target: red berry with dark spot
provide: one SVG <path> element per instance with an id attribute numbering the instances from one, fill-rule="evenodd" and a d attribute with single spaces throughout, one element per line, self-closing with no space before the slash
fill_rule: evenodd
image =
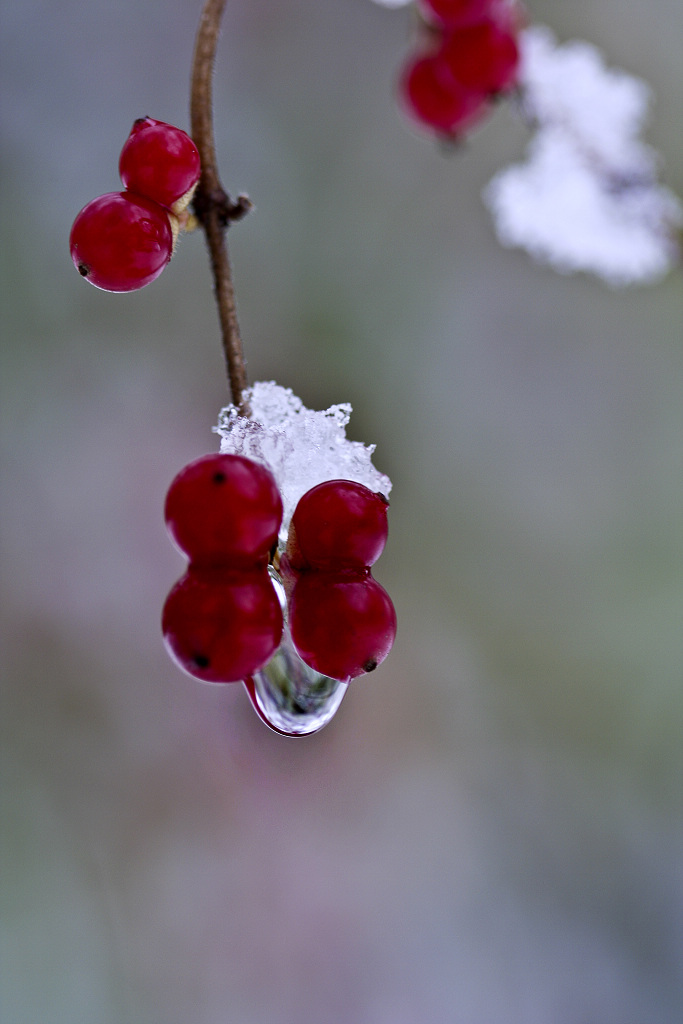
<path id="1" fill-rule="evenodd" d="M 328 480 L 310 489 L 300 500 L 293 515 L 289 529 L 287 548 L 288 559 L 293 568 L 335 569 L 362 568 L 372 565 L 380 557 L 385 545 L 388 531 L 387 516 L 388 501 L 384 495 L 372 491 L 362 484 L 348 480 Z"/>
<path id="2" fill-rule="evenodd" d="M 136 120 L 120 155 L 119 170 L 122 182 L 127 189 L 148 197 L 178 213 L 187 206 L 200 177 L 200 158 L 196 145 L 188 134 L 175 126 L 147 117 Z"/>
<path id="3" fill-rule="evenodd" d="M 191 568 L 173 587 L 165 603 L 162 616 L 162 631 L 168 651 L 179 666 L 189 674 L 206 682 L 225 683 L 240 681 L 256 671 L 268 661 L 279 645 L 283 628 L 283 619 L 281 605 L 266 567 L 232 573 L 222 570 L 214 571 Z"/>
<path id="4" fill-rule="evenodd" d="M 112 292 L 126 292 L 138 289 L 150 283 L 159 276 L 171 258 L 174 239 L 174 216 L 150 198 L 126 192 L 114 192 L 98 197 L 86 205 L 76 217 L 70 234 L 70 249 L 73 262 L 80 274 L 95 287 Z"/>
<path id="5" fill-rule="evenodd" d="M 322 571 L 303 572 L 296 575 L 289 597 L 289 623 L 293 642 L 302 660 L 313 669 L 329 677 L 345 681 L 373 670 L 386 658 L 393 644 L 396 632 L 396 616 L 393 604 L 387 593 L 371 576 L 369 570 L 338 573 Z"/>
<path id="6" fill-rule="evenodd" d="M 189 558 L 193 565 L 224 566 L 235 569 L 267 564 L 269 553 L 276 543 L 282 518 L 282 501 L 273 475 L 266 467 L 245 457 L 231 454 L 211 454 L 203 457 L 186 466 L 173 480 L 166 497 L 165 518 L 170 534 L 177 545 Z"/>

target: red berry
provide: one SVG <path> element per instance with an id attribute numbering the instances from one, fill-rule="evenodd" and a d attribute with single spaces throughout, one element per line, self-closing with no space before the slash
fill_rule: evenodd
<path id="1" fill-rule="evenodd" d="M 465 89 L 490 95 L 505 91 L 514 85 L 519 63 L 519 51 L 515 30 L 510 19 L 487 19 L 479 23 L 454 31 L 445 37 L 440 53 L 443 61 L 453 78 Z"/>
<path id="2" fill-rule="evenodd" d="M 497 0 L 419 0 L 421 7 L 429 20 L 445 27 L 453 27 L 471 23 L 478 20 L 489 12 L 490 8 L 496 4 Z"/>
<path id="3" fill-rule="evenodd" d="M 480 92 L 473 92 L 455 79 L 448 62 L 444 60 L 443 53 L 440 49 L 426 55 L 412 59 L 404 70 L 400 83 L 400 89 L 409 113 L 420 122 L 445 135 L 453 136 L 470 127 L 487 109 L 485 98 Z"/>
<path id="4" fill-rule="evenodd" d="M 178 665 L 192 676 L 210 682 L 224 683 L 239 681 L 256 671 L 268 661 L 279 645 L 283 628 L 283 616 L 279 599 L 266 568 L 231 573 L 224 570 L 205 571 L 191 567 L 172 589 L 165 603 L 162 616 L 162 630 L 167 649 Z"/>
<path id="5" fill-rule="evenodd" d="M 173 247 L 172 215 L 152 200 L 142 196 L 124 192 L 115 192 L 98 197 L 86 205 L 75 218 L 70 237 L 71 257 L 80 274 L 96 287 L 113 292 L 126 292 L 138 289 L 150 283 L 159 276 L 171 258 Z"/>
<path id="6" fill-rule="evenodd" d="M 163 206 L 171 208 L 186 196 L 182 208 L 186 207 L 192 192 L 196 186 L 200 176 L 200 158 L 196 145 L 187 133 L 169 124 L 147 117 L 136 120 L 120 155 L 119 170 L 122 182 L 126 188 L 154 200 Z M 176 208 L 174 212 L 181 212 Z"/>
<path id="7" fill-rule="evenodd" d="M 290 564 L 296 569 L 306 568 L 329 569 L 364 568 L 375 563 L 383 551 L 388 534 L 387 513 L 388 501 L 382 494 L 373 492 L 362 484 L 348 480 L 328 480 L 314 487 L 301 498 L 294 512 L 289 530 L 287 552 Z"/>
<path id="8" fill-rule="evenodd" d="M 227 454 L 210 454 L 187 465 L 173 480 L 166 497 L 165 518 L 170 534 L 180 549 L 187 554 L 194 565 L 223 565 L 235 568 L 247 568 L 260 564 L 266 566 L 269 553 L 276 543 L 282 518 L 282 502 L 274 477 L 266 467 L 242 456 Z"/>
<path id="9" fill-rule="evenodd" d="M 289 601 L 289 623 L 293 642 L 302 660 L 313 669 L 331 678 L 346 681 L 376 668 L 388 655 L 396 635 L 396 616 L 393 604 L 387 593 L 371 576 L 369 570 L 339 573 L 321 571 L 296 574 Z"/>

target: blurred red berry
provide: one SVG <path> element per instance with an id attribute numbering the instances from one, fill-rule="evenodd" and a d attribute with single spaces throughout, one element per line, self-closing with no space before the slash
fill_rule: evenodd
<path id="1" fill-rule="evenodd" d="M 471 23 L 485 16 L 500 0 L 419 0 L 419 5 L 426 17 L 431 21 L 441 26 L 452 28 L 458 26 Z"/>
<path id="2" fill-rule="evenodd" d="M 516 31 L 509 20 L 487 19 L 479 23 L 459 29 L 445 36 L 440 52 L 441 57 L 453 79 L 465 89 L 491 96 L 509 89 L 515 84 L 519 63 L 519 51 Z"/>
<path id="3" fill-rule="evenodd" d="M 404 71 L 400 81 L 400 90 L 407 110 L 417 121 L 446 136 L 456 136 L 468 128 L 485 113 L 487 108 L 485 95 L 478 91 L 472 91 L 454 78 L 449 61 L 445 59 L 441 48 L 426 55 L 411 59 Z"/>

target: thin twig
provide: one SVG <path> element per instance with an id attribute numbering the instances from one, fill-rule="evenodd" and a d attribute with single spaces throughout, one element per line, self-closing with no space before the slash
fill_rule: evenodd
<path id="1" fill-rule="evenodd" d="M 202 168 L 201 176 L 193 201 L 194 213 L 205 231 L 210 257 L 227 371 L 233 404 L 237 406 L 243 415 L 250 415 L 243 395 L 247 382 L 246 369 L 237 316 L 233 283 L 225 235 L 226 230 L 231 222 L 242 218 L 251 208 L 251 201 L 241 194 L 234 203 L 222 186 L 218 173 L 213 130 L 212 77 L 220 24 L 226 0 L 206 0 L 199 22 L 192 65 L 190 111 L 192 136 L 199 151 Z"/>

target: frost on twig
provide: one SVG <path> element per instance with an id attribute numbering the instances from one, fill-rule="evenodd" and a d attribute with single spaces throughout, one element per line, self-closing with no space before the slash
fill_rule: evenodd
<path id="1" fill-rule="evenodd" d="M 376 470 L 371 460 L 375 447 L 346 439 L 346 429 L 352 410 L 349 404 L 334 405 L 323 411 L 308 410 L 293 392 L 271 381 L 256 383 L 244 393 L 251 410 L 251 418 L 242 417 L 234 404 L 221 410 L 216 431 L 221 437 L 221 451 L 245 456 L 267 464 L 276 478 L 284 505 L 283 532 L 287 529 L 292 514 L 300 497 L 312 487 L 326 480 L 337 478 L 354 480 L 387 496 L 392 486 L 390 479 Z"/>
<path id="2" fill-rule="evenodd" d="M 683 210 L 676 196 L 658 182 L 658 155 L 638 138 L 651 100 L 648 85 L 632 76 L 606 68 L 598 49 L 582 41 L 557 46 L 550 30 L 534 26 L 522 33 L 520 85 L 522 109 L 536 130 L 525 162 L 498 173 L 483 194 L 493 215 L 499 240 L 506 246 L 520 246 L 561 272 L 584 271 L 595 273 L 614 286 L 650 282 L 665 274 L 680 255 L 674 238 L 683 220 Z"/>

